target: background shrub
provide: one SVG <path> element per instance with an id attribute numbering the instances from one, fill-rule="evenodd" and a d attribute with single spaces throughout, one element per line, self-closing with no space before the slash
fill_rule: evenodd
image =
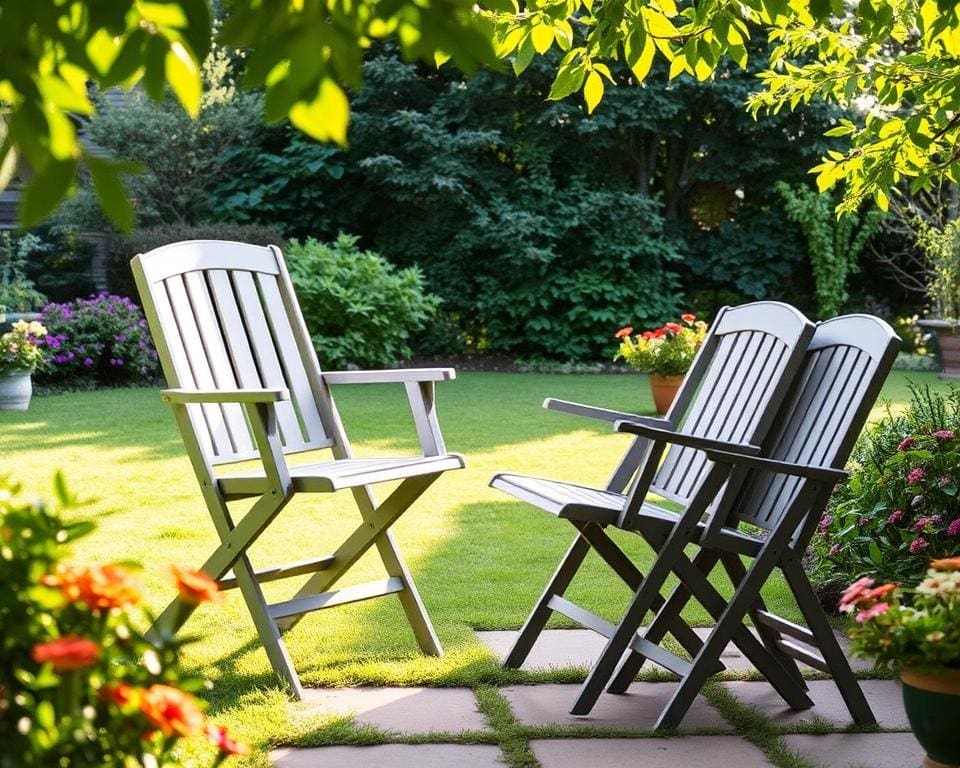
<path id="1" fill-rule="evenodd" d="M 53 383 L 109 385 L 142 381 L 154 377 L 158 373 L 157 358 L 142 311 L 129 298 L 102 293 L 96 296 L 67 303 L 50 303 L 41 310 L 41 321 L 49 331 L 44 344 L 48 349 L 43 367 L 38 371 L 40 380 Z"/>
<path id="2" fill-rule="evenodd" d="M 137 292 L 129 262 L 137 253 L 143 253 L 158 247 L 185 240 L 202 239 L 235 241 L 259 245 L 283 245 L 284 239 L 282 233 L 274 227 L 256 224 L 237 224 L 228 222 L 201 224 L 167 224 L 135 230 L 126 235 L 115 235 L 109 240 L 107 270 L 108 282 L 111 292 L 121 295 L 137 296 Z"/>
<path id="3" fill-rule="evenodd" d="M 25 312 L 34 310 L 46 301 L 46 297 L 37 290 L 34 283 L 27 274 L 28 257 L 41 245 L 41 241 L 35 234 L 27 234 L 17 237 L 8 231 L 0 232 L 0 305 L 6 312 Z"/>
<path id="4" fill-rule="evenodd" d="M 911 582 L 923 577 L 928 559 L 960 555 L 960 389 L 952 389 L 948 395 L 914 387 L 908 408 L 900 415 L 889 414 L 864 434 L 854 453 L 853 471 L 849 480 L 837 489 L 814 541 L 815 575 L 817 582 L 848 581 L 866 575 L 887 581 Z"/>
<path id="5" fill-rule="evenodd" d="M 330 245 L 309 238 L 303 242 L 291 241 L 286 252 L 288 267 L 321 364 L 324 368 L 340 368 L 350 363 L 365 367 L 390 366 L 410 356 L 409 338 L 412 332 L 422 327 L 436 310 L 440 300 L 425 291 L 421 272 L 415 267 L 398 269 L 375 253 L 357 249 L 357 237 L 342 234 Z"/>

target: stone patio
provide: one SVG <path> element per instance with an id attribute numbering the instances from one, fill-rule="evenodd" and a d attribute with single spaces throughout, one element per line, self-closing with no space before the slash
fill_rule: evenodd
<path id="1" fill-rule="evenodd" d="M 310 711 L 350 718 L 358 725 L 373 727 L 383 743 L 367 746 L 346 745 L 276 750 L 269 755 L 276 768 L 318 768 L 335 764 L 339 768 L 447 768 L 502 768 L 506 765 L 528 768 L 602 765 L 606 768 L 674 768 L 678 766 L 829 768 L 919 768 L 924 756 L 909 731 L 896 680 L 864 680 L 861 684 L 879 720 L 879 732 L 850 732 L 851 720 L 836 686 L 829 680 L 809 680 L 810 695 L 817 705 L 809 711 L 795 712 L 786 707 L 767 682 L 729 679 L 718 684 L 737 702 L 732 711 L 720 688 L 699 697 L 685 718 L 678 734 L 665 737 L 651 731 L 658 713 L 676 686 L 669 682 L 635 682 L 623 697 L 604 693 L 588 717 L 572 717 L 568 711 L 579 686 L 566 684 L 510 685 L 497 691 L 514 719 L 505 725 L 502 712 L 493 723 L 486 717 L 474 691 L 466 688 L 357 688 L 310 690 L 305 700 Z M 523 668 L 529 671 L 591 666 L 604 641 L 587 630 L 551 630 L 543 633 Z M 515 638 L 515 632 L 482 632 L 477 636 L 500 659 Z M 731 674 L 742 676 L 753 668 L 732 646 L 722 657 Z M 761 715 L 767 721 L 764 727 L 753 717 L 747 733 L 740 733 L 728 717 L 738 718 L 738 711 Z"/>

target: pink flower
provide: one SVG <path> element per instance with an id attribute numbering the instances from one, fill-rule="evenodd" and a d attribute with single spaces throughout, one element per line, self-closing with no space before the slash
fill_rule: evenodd
<path id="1" fill-rule="evenodd" d="M 821 532 L 825 532 L 829 527 L 833 519 L 828 515 L 824 514 L 821 518 L 819 524 L 819 528 Z"/>
<path id="2" fill-rule="evenodd" d="M 947 530 L 948 535 L 953 536 L 960 536 L 960 517 L 955 519 L 948 525 Z"/>
<path id="3" fill-rule="evenodd" d="M 954 431 L 945 429 L 943 430 L 939 430 L 933 433 L 935 437 L 939 440 L 944 441 L 948 441 L 953 439 L 955 435 Z"/>
<path id="4" fill-rule="evenodd" d="M 853 608 L 862 597 L 875 583 L 874 579 L 868 577 L 864 577 L 851 584 L 842 594 L 839 603 L 839 610 L 842 612 L 849 612 Z"/>
<path id="5" fill-rule="evenodd" d="M 840 550 L 840 545 L 841 544 L 837 543 L 832 545 L 830 549 L 828 555 L 833 558 Z"/>
<path id="6" fill-rule="evenodd" d="M 879 602 L 866 610 L 859 612 L 855 618 L 858 623 L 863 623 L 884 613 L 890 608 L 889 604 L 885 602 Z"/>
<path id="7" fill-rule="evenodd" d="M 899 451 L 905 451 L 909 449 L 915 442 L 913 438 L 910 437 L 906 438 L 898 444 L 897 449 Z"/>
<path id="8" fill-rule="evenodd" d="M 869 523 L 869 519 L 865 516 L 860 516 L 857 521 L 857 526 L 861 528 L 865 526 Z"/>
<path id="9" fill-rule="evenodd" d="M 916 485 L 922 482 L 927 477 L 923 468 L 918 467 L 910 471 L 907 477 L 907 485 Z"/>
<path id="10" fill-rule="evenodd" d="M 904 516 L 904 512 L 899 509 L 895 509 L 889 516 L 887 520 L 889 524 L 897 524 L 902 521 Z"/>
<path id="11" fill-rule="evenodd" d="M 943 488 L 950 485 L 954 483 L 954 478 L 949 475 L 944 475 L 939 478 L 938 483 L 938 487 Z"/>
<path id="12" fill-rule="evenodd" d="M 913 554 L 918 554 L 924 551 L 928 546 L 928 542 L 922 536 L 918 536 L 909 546 L 909 551 Z"/>

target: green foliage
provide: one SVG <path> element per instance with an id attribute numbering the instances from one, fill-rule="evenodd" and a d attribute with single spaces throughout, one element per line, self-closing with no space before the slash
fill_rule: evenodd
<path id="1" fill-rule="evenodd" d="M 870 237 L 878 230 L 884 213 L 874 208 L 863 213 L 857 212 L 846 213 L 838 218 L 833 211 L 834 206 L 829 196 L 818 193 L 806 186 L 791 187 L 781 182 L 774 186 L 783 199 L 787 216 L 801 227 L 806 238 L 814 277 L 818 312 L 821 318 L 834 317 L 845 309 L 848 298 L 848 278 L 859 271 L 858 258 Z"/>
<path id="2" fill-rule="evenodd" d="M 195 225 L 181 224 L 167 224 L 135 230 L 127 234 L 117 234 L 110 238 L 107 249 L 107 278 L 111 291 L 119 295 L 136 296 L 137 292 L 130 267 L 130 260 L 139 253 L 144 253 L 164 245 L 186 240 L 203 239 L 242 242 L 258 245 L 283 245 L 283 233 L 275 227 L 255 224 L 208 223 Z"/>
<path id="3" fill-rule="evenodd" d="M 960 390 L 954 389 L 945 395 L 926 389 L 911 388 L 911 401 L 902 415 L 889 414 L 866 432 L 854 452 L 853 472 L 849 480 L 837 489 L 814 543 L 817 581 L 846 581 L 862 575 L 903 582 L 922 572 L 928 558 L 960 555 L 960 475 Z"/>
<path id="4" fill-rule="evenodd" d="M 46 299 L 52 301 L 64 301 L 91 294 L 95 289 L 91 272 L 91 263 L 95 248 L 92 243 L 84 239 L 75 227 L 55 222 L 37 228 L 31 233 L 38 236 L 41 242 L 32 249 L 26 268 L 26 273 Z"/>
<path id="5" fill-rule="evenodd" d="M 397 269 L 374 252 L 357 249 L 358 238 L 342 234 L 329 246 L 310 237 L 303 242 L 291 241 L 286 252 L 288 266 L 304 316 L 322 366 L 326 368 L 341 368 L 351 363 L 366 367 L 389 367 L 411 356 L 409 341 L 411 333 L 422 327 L 436 311 L 439 300 L 425 291 L 422 275 L 416 267 Z"/>
<path id="6" fill-rule="evenodd" d="M 925 258 L 927 293 L 936 317 L 953 321 L 960 320 L 960 220 L 956 219 L 950 220 L 939 226 L 918 217 L 912 222 L 916 232 L 917 243 Z"/>
<path id="7" fill-rule="evenodd" d="M 24 312 L 36 309 L 46 302 L 46 297 L 36 289 L 34 282 L 27 276 L 28 259 L 42 244 L 41 239 L 32 233 L 17 237 L 8 231 L 2 231 L 0 235 L 0 307 L 11 312 Z"/>

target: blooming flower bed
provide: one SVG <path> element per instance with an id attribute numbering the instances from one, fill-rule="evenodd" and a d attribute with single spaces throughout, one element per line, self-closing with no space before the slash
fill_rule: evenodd
<path id="1" fill-rule="evenodd" d="M 129 298 L 102 293 L 96 296 L 67 303 L 50 303 L 41 310 L 41 319 L 48 331 L 45 343 L 47 354 L 41 373 L 45 380 L 53 382 L 87 382 L 99 384 L 115 384 L 140 381 L 157 373 L 157 357 L 142 311 Z"/>
<path id="2" fill-rule="evenodd" d="M 681 316 L 682 323 L 670 322 L 661 327 L 635 334 L 633 327 L 628 326 L 619 330 L 614 336 L 620 340 L 620 346 L 613 360 L 622 359 L 629 365 L 640 372 L 664 376 L 682 375 L 686 373 L 706 335 L 707 325 L 702 321 L 698 321 L 694 314 L 686 313 Z"/>

